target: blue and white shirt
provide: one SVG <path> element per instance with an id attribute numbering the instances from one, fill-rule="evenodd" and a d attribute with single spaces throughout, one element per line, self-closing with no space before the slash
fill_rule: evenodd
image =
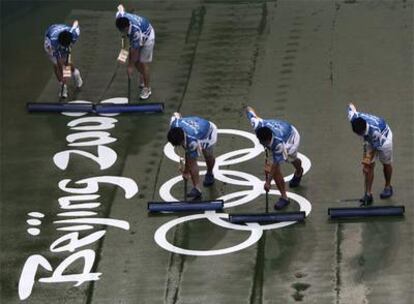
<path id="1" fill-rule="evenodd" d="M 62 57 L 68 54 L 69 49 L 59 44 L 58 38 L 60 33 L 64 31 L 68 31 L 72 33 L 72 45 L 76 42 L 80 35 L 80 30 L 79 25 L 73 27 L 63 24 L 52 24 L 47 30 L 45 34 L 45 42 L 44 40 L 45 48 L 51 56 L 58 57 Z"/>
<path id="2" fill-rule="evenodd" d="M 138 49 L 144 45 L 148 38 L 153 37 L 153 29 L 151 25 L 148 20 L 144 17 L 128 13 L 118 11 L 116 14 L 116 18 L 124 17 L 129 20 L 130 24 L 127 35 L 129 38 L 131 48 Z"/>
<path id="3" fill-rule="evenodd" d="M 350 107 L 348 107 L 348 118 L 350 122 L 359 117 L 363 118 L 367 124 L 367 128 L 365 133 L 362 138 L 371 145 L 375 149 L 380 150 L 387 138 L 390 129 L 388 125 L 384 119 L 370 114 L 355 111 Z"/>
<path id="4" fill-rule="evenodd" d="M 272 132 L 272 139 L 269 146 L 264 146 L 271 151 L 273 158 L 273 162 L 280 163 L 287 160 L 288 156 L 286 147 L 285 146 L 289 139 L 293 133 L 292 125 L 285 121 L 279 120 L 265 120 L 259 117 L 252 111 L 248 111 L 247 116 L 254 130 L 261 127 L 268 127 Z"/>
<path id="5" fill-rule="evenodd" d="M 179 127 L 184 131 L 185 135 L 185 140 L 184 147 L 187 155 L 191 158 L 195 158 L 199 156 L 199 152 L 202 148 L 200 141 L 208 140 L 211 135 L 211 129 L 210 122 L 202 118 L 194 116 L 185 117 L 181 117 L 173 116 L 170 123 L 170 127 Z"/>

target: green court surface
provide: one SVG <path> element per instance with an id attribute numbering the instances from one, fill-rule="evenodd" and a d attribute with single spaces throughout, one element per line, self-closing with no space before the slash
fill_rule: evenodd
<path id="1" fill-rule="evenodd" d="M 71 116 L 55 113 L 28 114 L 25 107 L 27 102 L 57 102 L 58 86 L 43 48 L 43 33 L 50 24 L 80 21 L 81 35 L 73 50 L 73 61 L 81 69 L 85 86 L 78 92 L 71 85 L 69 99 L 99 103 L 105 99 L 127 97 L 127 79 L 125 67 L 116 62 L 120 46 L 120 35 L 113 24 L 118 1 L 1 1 L 1 303 L 113 303 L 218 304 L 261 303 L 410 304 L 414 297 L 413 185 L 414 181 L 413 0 L 309 0 L 241 1 L 235 0 L 125 1 L 126 10 L 148 17 L 157 33 L 152 67 L 152 94 L 149 102 L 165 102 L 165 114 L 124 114 L 110 117 L 89 115 Z M 261 117 L 285 119 L 298 128 L 301 138 L 300 152 L 310 163 L 299 189 L 288 189 L 292 198 L 288 211 L 306 207 L 309 213 L 305 222 L 286 226 L 228 225 L 225 219 L 230 212 L 264 212 L 265 196 L 262 191 L 264 154 L 258 145 L 242 109 L 249 104 Z M 204 200 L 223 198 L 227 204 L 223 212 L 147 215 L 147 202 L 171 198 L 182 199 L 183 185 L 179 178 L 177 164 L 164 149 L 170 117 L 174 111 L 207 118 L 218 126 L 216 184 L 203 190 Z M 406 205 L 405 217 L 396 218 L 374 218 L 349 221 L 329 221 L 327 212 L 328 207 L 355 206 L 357 202 L 344 202 L 363 195 L 363 179 L 360 162 L 362 153 L 362 142 L 353 134 L 347 119 L 347 105 L 351 100 L 360 111 L 383 116 L 392 128 L 394 143 L 394 197 L 385 201 L 378 198 L 383 186 L 382 166 L 377 164 L 374 183 L 374 205 Z M 138 83 L 134 78 L 132 103 L 138 103 Z M 285 177 L 293 172 L 289 164 L 282 166 Z M 270 193 L 270 207 L 278 199 L 277 193 Z"/>

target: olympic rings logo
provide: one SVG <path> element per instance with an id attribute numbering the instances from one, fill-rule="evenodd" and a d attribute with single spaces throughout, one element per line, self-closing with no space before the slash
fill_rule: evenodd
<path id="1" fill-rule="evenodd" d="M 242 250 L 254 244 L 261 238 L 264 230 L 276 229 L 285 227 L 296 223 L 295 221 L 276 223 L 261 225 L 257 223 L 248 223 L 245 225 L 229 223 L 227 213 L 218 213 L 215 211 L 205 211 L 204 213 L 185 216 L 169 221 L 158 228 L 154 235 L 155 242 L 161 247 L 168 251 L 184 255 L 201 256 L 209 256 L 227 254 Z M 215 168 L 213 172 L 216 179 L 225 183 L 241 186 L 251 187 L 247 190 L 243 190 L 223 195 L 217 199 L 224 200 L 224 209 L 246 204 L 255 199 L 261 195 L 265 194 L 263 187 L 264 181 L 248 173 L 232 170 L 222 169 L 219 167 L 238 164 L 254 158 L 263 153 L 264 149 L 254 134 L 240 130 L 230 129 L 218 129 L 218 134 L 228 134 L 241 136 L 249 140 L 253 143 L 253 147 L 232 151 L 216 157 L 216 161 Z M 197 219 L 207 219 L 212 223 L 224 228 L 242 231 L 249 231 L 251 235 L 244 241 L 234 246 L 215 250 L 194 250 L 177 247 L 169 242 L 166 237 L 169 230 L 179 224 Z M 171 195 L 171 191 L 172 187 L 183 180 L 181 175 L 169 180 L 162 185 L 159 191 L 160 197 L 165 201 L 180 201 Z M 311 203 L 303 197 L 295 193 L 287 192 L 288 197 L 299 204 L 300 210 L 305 212 L 306 216 L 310 215 L 311 209 Z M 175 152 L 173 147 L 169 142 L 164 147 L 164 154 L 170 159 L 175 162 L 179 162 L 180 158 Z M 298 153 L 305 174 L 311 169 L 311 162 L 305 155 Z M 268 195 L 280 195 L 279 190 L 270 190 Z M 284 177 L 284 181 L 289 181 L 293 176 L 293 174 Z M 201 168 L 206 166 L 205 162 L 198 161 L 198 164 Z M 206 170 L 200 171 L 200 175 L 206 175 Z M 236 179 L 231 177 L 239 177 Z"/>

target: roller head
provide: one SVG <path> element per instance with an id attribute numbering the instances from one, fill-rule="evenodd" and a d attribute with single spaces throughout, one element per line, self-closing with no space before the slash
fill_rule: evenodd
<path id="1" fill-rule="evenodd" d="M 364 217 L 387 216 L 400 216 L 404 215 L 405 210 L 405 206 L 374 206 L 370 207 L 360 207 L 338 208 L 328 208 L 328 214 L 332 219 L 337 218 L 353 218 Z"/>
<path id="2" fill-rule="evenodd" d="M 302 221 L 306 218 L 305 213 L 306 212 L 301 211 L 297 212 L 282 212 L 272 213 L 250 214 L 229 214 L 229 221 L 232 223 L 247 223 L 251 222 L 260 223 L 272 223 L 276 222 L 297 221 Z"/>
<path id="3" fill-rule="evenodd" d="M 129 104 L 111 104 L 99 104 L 95 105 L 95 112 L 99 114 L 104 113 L 131 113 L 135 112 L 150 113 L 159 113 L 164 111 L 164 103 L 151 103 Z"/>
<path id="4" fill-rule="evenodd" d="M 84 103 L 27 103 L 27 108 L 28 112 L 85 112 L 90 113 L 94 112 L 93 105 L 94 104 Z"/>
<path id="5" fill-rule="evenodd" d="M 188 202 L 148 202 L 147 208 L 149 212 L 186 212 L 197 211 L 218 210 L 222 210 L 225 203 L 221 200 L 217 200 L 215 201 Z"/>

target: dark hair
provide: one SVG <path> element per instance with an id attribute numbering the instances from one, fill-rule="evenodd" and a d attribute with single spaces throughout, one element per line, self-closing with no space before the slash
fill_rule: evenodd
<path id="1" fill-rule="evenodd" d="M 129 27 L 129 23 L 130 25 L 128 18 L 124 17 L 120 17 L 116 19 L 116 28 L 117 26 L 118 30 L 122 31 L 123 30 L 127 27 Z"/>
<path id="2" fill-rule="evenodd" d="M 366 130 L 366 124 L 367 126 L 365 119 L 361 118 L 363 117 L 358 117 L 351 121 L 352 128 L 353 132 L 359 135 L 363 135 Z"/>
<path id="3" fill-rule="evenodd" d="M 172 127 L 169 131 L 167 137 L 168 141 L 174 146 L 177 146 L 181 144 L 184 140 L 184 130 L 183 132 L 182 128 L 176 127 Z"/>
<path id="4" fill-rule="evenodd" d="M 73 34 L 71 32 L 67 31 L 63 31 L 59 34 L 58 39 L 59 44 L 65 47 L 69 47 L 69 46 L 71 43 L 73 38 Z"/>
<path id="5" fill-rule="evenodd" d="M 264 143 L 271 140 L 273 135 L 271 129 L 267 127 L 260 127 L 256 129 L 256 135 L 261 143 L 263 144 Z"/>

